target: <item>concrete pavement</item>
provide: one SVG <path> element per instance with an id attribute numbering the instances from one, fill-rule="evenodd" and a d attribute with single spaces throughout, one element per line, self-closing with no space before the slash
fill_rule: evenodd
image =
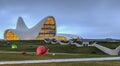
<path id="1" fill-rule="evenodd" d="M 98 61 L 111 60 L 120 60 L 120 57 L 104 57 L 100 58 L 79 58 L 65 59 L 57 59 L 43 60 L 30 60 L 16 61 L 0 61 L 0 65 L 7 64 L 25 64 L 28 63 L 26 64 L 31 63 L 47 63 L 60 62 L 76 62 L 80 61 L 78 62 L 83 61 Z"/>

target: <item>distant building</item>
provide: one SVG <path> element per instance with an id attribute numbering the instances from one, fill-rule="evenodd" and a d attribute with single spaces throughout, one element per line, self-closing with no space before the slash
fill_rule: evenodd
<path id="1" fill-rule="evenodd" d="M 120 39 L 117 39 L 108 38 L 104 39 L 82 39 L 79 41 L 83 42 L 87 42 L 96 41 L 100 42 L 98 41 L 102 41 L 105 42 L 103 41 L 108 42 L 115 42 L 120 41 Z"/>

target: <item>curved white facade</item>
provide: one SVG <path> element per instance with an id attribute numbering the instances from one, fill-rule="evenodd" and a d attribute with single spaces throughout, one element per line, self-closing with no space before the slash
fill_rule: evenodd
<path id="1" fill-rule="evenodd" d="M 20 18 L 19 16 L 16 29 L 9 29 L 5 31 L 4 36 L 5 40 L 7 38 L 6 33 L 8 30 L 13 32 L 17 37 L 19 37 L 20 40 L 35 40 L 37 37 L 40 31 L 48 18 L 53 18 L 53 20 L 55 24 L 55 20 L 54 17 L 50 16 L 47 17 L 43 19 L 37 24 L 33 27 L 29 29 L 25 24 L 21 16 Z M 55 29 L 54 36 L 56 35 L 56 23 L 55 25 L 54 23 Z"/>
<path id="2" fill-rule="evenodd" d="M 58 37 L 58 39 L 61 38 L 61 39 L 64 38 L 65 40 L 65 38 L 69 39 L 73 38 L 77 38 L 80 37 L 78 38 L 83 39 L 79 36 L 78 36 L 70 34 L 57 34 L 56 36 L 56 24 L 55 20 L 53 16 L 49 16 L 47 17 L 46 17 L 39 22 L 38 21 L 38 25 L 37 23 L 34 27 L 30 28 L 28 28 L 24 22 L 25 21 L 21 18 L 23 17 L 19 17 L 17 23 L 16 29 L 7 29 L 4 34 L 4 38 L 7 40 L 41 40 L 45 38 L 52 38 L 58 36 L 64 36 L 62 37 Z"/>
<path id="3" fill-rule="evenodd" d="M 71 39 L 76 38 L 82 39 L 82 37 L 80 36 L 75 35 L 71 34 L 58 34 L 55 36 L 63 36 L 67 38 L 67 39 Z"/>

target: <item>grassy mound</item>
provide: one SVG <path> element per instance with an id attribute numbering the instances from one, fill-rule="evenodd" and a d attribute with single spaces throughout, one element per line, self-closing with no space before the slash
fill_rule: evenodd
<path id="1" fill-rule="evenodd" d="M 113 49 L 117 48 L 120 44 L 120 42 L 97 42 L 97 44 L 107 47 Z"/>

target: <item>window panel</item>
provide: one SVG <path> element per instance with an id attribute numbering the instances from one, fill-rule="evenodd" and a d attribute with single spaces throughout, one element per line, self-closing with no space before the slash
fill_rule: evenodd
<path id="1" fill-rule="evenodd" d="M 5 35 L 5 39 L 8 40 L 19 40 L 19 39 L 12 31 L 8 30 Z"/>
<path id="2" fill-rule="evenodd" d="M 50 17 L 51 18 L 47 18 L 47 19 L 43 26 L 42 27 L 42 28 L 39 33 L 36 39 L 38 39 L 46 37 L 52 37 L 56 34 L 52 34 L 55 33 L 55 24 L 54 19 Z"/>

